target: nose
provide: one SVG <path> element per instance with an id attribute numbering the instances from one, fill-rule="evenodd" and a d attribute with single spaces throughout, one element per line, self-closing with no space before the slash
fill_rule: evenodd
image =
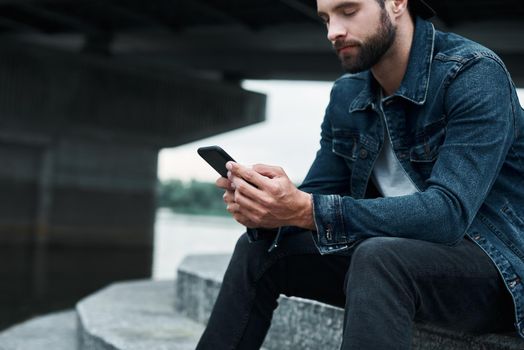
<path id="1" fill-rule="evenodd" d="M 328 27 L 328 32 L 327 37 L 329 41 L 333 43 L 334 42 L 338 39 L 343 38 L 347 35 L 347 31 L 343 24 L 339 21 L 333 19 L 329 22 Z"/>

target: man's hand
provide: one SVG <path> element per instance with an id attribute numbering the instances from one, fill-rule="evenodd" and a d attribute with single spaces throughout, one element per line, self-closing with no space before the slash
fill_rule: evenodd
<path id="1" fill-rule="evenodd" d="M 234 187 L 231 181 L 227 178 L 221 177 L 216 180 L 216 186 L 225 190 L 223 197 L 224 201 L 227 206 L 227 210 L 231 213 L 230 209 L 235 203 L 234 199 L 235 195 L 235 191 Z M 236 221 L 247 227 L 254 228 L 256 227 L 255 223 L 249 221 L 248 218 L 244 217 L 239 213 L 235 214 L 232 213 Z"/>
<path id="2" fill-rule="evenodd" d="M 313 218 L 311 195 L 298 190 L 289 179 L 282 168 L 265 165 L 255 165 L 251 169 L 230 161 L 227 165 L 229 171 L 228 179 L 222 178 L 217 180 L 217 186 L 225 189 L 224 198 L 228 210 L 238 222 L 248 227 L 276 228 L 282 226 L 296 226 L 313 230 L 315 229 Z"/>

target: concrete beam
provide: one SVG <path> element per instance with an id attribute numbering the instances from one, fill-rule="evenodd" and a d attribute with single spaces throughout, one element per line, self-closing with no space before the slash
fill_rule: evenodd
<path id="1" fill-rule="evenodd" d="M 235 76 L 245 79 L 293 79 L 316 80 L 333 80 L 342 73 L 339 63 L 325 35 L 325 29 L 319 25 L 312 23 L 300 25 L 292 24 L 268 27 L 258 31 L 249 31 L 234 26 L 204 27 L 194 27 L 176 35 L 158 32 L 120 33 L 116 36 L 112 46 L 112 54 L 129 59 L 140 58 L 165 67 L 170 65 L 185 66 L 198 71 L 208 71 Z M 521 44 L 521 39 L 524 35 L 524 24 L 515 20 L 496 20 L 467 22 L 450 28 L 436 18 L 434 23 L 438 29 L 454 32 L 483 44 L 504 58 L 515 80 L 522 81 L 521 66 L 524 48 Z M 206 42 L 205 48 L 200 44 Z M 210 51 L 213 59 L 209 59 Z"/>
<path id="2" fill-rule="evenodd" d="M 196 78 L 188 74 L 170 70 L 154 71 L 148 67 L 104 57 L 67 52 L 20 43 L 0 42 L 3 54 L 0 58 L 0 113 L 2 117 L 0 124 L 8 129 L 21 129 L 50 133 L 83 133 L 104 137 L 108 135 L 112 138 L 125 138 L 161 147 L 171 147 L 262 121 L 265 117 L 265 96 L 244 90 L 237 85 Z"/>

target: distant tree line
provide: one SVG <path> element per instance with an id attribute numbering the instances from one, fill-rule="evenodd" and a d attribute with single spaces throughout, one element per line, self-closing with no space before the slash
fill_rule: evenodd
<path id="1" fill-rule="evenodd" d="M 202 182 L 194 180 L 187 182 L 175 179 L 173 180 L 163 181 L 158 183 L 157 194 L 157 199 L 158 207 L 166 207 L 171 209 L 176 212 L 188 214 L 211 215 L 228 215 L 222 196 L 224 191 L 216 187 L 214 183 Z"/>

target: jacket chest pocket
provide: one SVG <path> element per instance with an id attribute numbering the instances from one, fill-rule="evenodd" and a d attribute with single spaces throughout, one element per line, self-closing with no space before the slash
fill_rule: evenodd
<path id="1" fill-rule="evenodd" d="M 350 168 L 352 168 L 356 162 L 370 158 L 370 155 L 376 153 L 378 148 L 378 142 L 368 136 L 359 133 L 358 131 L 349 129 L 333 129 L 332 152 L 344 159 Z"/>
<path id="2" fill-rule="evenodd" d="M 359 141 L 359 133 L 351 130 L 333 129 L 332 152 L 341 157 L 346 161 L 347 165 L 351 168 L 358 157 Z"/>
<path id="3" fill-rule="evenodd" d="M 417 172 L 425 179 L 429 178 L 434 165 L 437 159 L 439 153 L 440 147 L 444 142 L 445 138 L 445 119 L 443 118 L 438 121 L 427 126 L 420 132 L 416 134 L 414 146 L 410 148 L 410 158 L 411 164 L 415 171 Z"/>

